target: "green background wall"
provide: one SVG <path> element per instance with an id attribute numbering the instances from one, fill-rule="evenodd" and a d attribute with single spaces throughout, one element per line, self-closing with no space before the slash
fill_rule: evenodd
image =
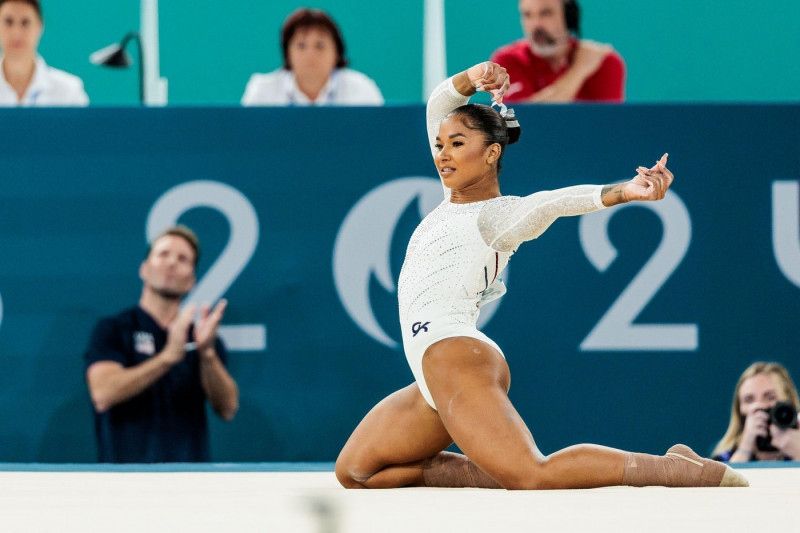
<path id="1" fill-rule="evenodd" d="M 630 102 L 731 102 L 800 101 L 800 31 L 796 30 L 800 13 L 800 2 L 783 0 L 762 4 L 739 0 L 693 1 L 581 0 L 583 37 L 611 43 L 623 54 L 628 66 L 627 95 Z M 246 0 L 235 2 L 206 2 L 194 0 L 167 0 L 160 2 L 161 75 L 168 79 L 170 105 L 237 105 L 251 73 L 270 71 L 280 65 L 279 28 L 286 15 L 301 3 L 287 0 Z M 319 0 L 310 6 L 328 10 L 343 30 L 352 67 L 366 73 L 377 81 L 389 103 L 410 103 L 422 100 L 422 0 L 359 2 L 343 0 Z M 138 99 L 137 70 L 117 71 L 93 66 L 87 61 L 90 53 L 139 28 L 139 1 L 82 0 L 78 2 L 44 0 L 46 30 L 39 50 L 50 64 L 82 77 L 93 104 L 110 105 L 136 104 Z M 474 0 L 446 1 L 448 73 L 453 73 L 487 57 L 496 47 L 521 36 L 516 0 L 489 2 Z"/>

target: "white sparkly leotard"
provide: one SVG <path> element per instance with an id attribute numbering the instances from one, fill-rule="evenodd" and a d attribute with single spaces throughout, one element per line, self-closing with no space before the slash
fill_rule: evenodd
<path id="1" fill-rule="evenodd" d="M 584 214 L 602 208 L 601 195 L 602 186 L 581 185 L 550 191 L 541 191 L 526 197 L 503 196 L 483 201 L 463 204 L 450 203 L 450 190 L 446 188 L 444 201 L 423 220 L 412 235 L 398 282 L 399 314 L 405 353 L 420 390 L 428 403 L 436 409 L 422 372 L 422 359 L 426 349 L 432 344 L 445 338 L 460 336 L 476 338 L 491 345 L 502 354 L 500 347 L 475 327 L 482 305 L 503 295 L 506 290 L 500 276 L 511 257 L 521 243 L 539 237 L 558 217 Z M 450 111 L 468 102 L 469 98 L 456 91 L 451 78 L 434 89 L 427 106 L 427 124 L 429 140 L 433 150 L 440 123 Z"/>

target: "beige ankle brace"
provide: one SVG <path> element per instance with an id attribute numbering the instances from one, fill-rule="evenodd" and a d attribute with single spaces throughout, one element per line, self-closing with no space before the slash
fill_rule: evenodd
<path id="1" fill-rule="evenodd" d="M 460 488 L 468 487 L 485 488 L 502 488 L 496 481 L 482 471 L 464 455 L 448 452 L 441 452 L 426 460 L 423 465 L 423 482 L 425 487 L 437 487 Z"/>
<path id="2" fill-rule="evenodd" d="M 737 472 L 723 463 L 700 457 L 687 446 L 678 444 L 670 448 L 665 456 L 655 456 L 646 454 L 626 452 L 623 479 L 623 484 L 633 486 L 703 487 L 738 486 L 748 486 L 747 480 Z"/>

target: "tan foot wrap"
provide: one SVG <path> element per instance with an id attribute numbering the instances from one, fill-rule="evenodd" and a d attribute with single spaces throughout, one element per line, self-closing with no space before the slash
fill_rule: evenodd
<path id="1" fill-rule="evenodd" d="M 750 485 L 743 476 L 725 464 L 717 461 L 700 457 L 687 446 L 679 444 L 670 448 L 664 457 L 638 453 L 626 452 L 623 479 L 623 485 L 638 486 L 699 487 L 745 487 Z"/>
<path id="2" fill-rule="evenodd" d="M 464 455 L 447 452 L 442 452 L 426 460 L 423 465 L 423 482 L 425 487 L 437 487 L 460 488 L 470 487 L 483 488 L 502 488 L 496 481 L 482 471 Z"/>

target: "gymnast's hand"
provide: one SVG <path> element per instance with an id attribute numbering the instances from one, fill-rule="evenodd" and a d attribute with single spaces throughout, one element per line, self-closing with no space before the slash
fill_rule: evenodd
<path id="1" fill-rule="evenodd" d="M 652 168 L 638 167 L 636 176 L 631 181 L 605 186 L 602 191 L 601 196 L 602 201 L 605 206 L 611 206 L 632 201 L 650 201 L 663 199 L 674 178 L 673 174 L 666 167 L 668 154 L 664 154 L 660 160 Z"/>
<path id="2" fill-rule="evenodd" d="M 668 154 L 665 153 L 660 160 L 656 162 L 655 166 L 649 169 L 641 166 L 637 168 L 637 176 L 625 184 L 622 193 L 625 201 L 644 201 L 659 200 L 663 199 L 674 178 L 672 172 L 668 170 L 666 166 Z"/>
<path id="3" fill-rule="evenodd" d="M 505 68 L 496 63 L 486 61 L 469 68 L 466 72 L 470 82 L 476 90 L 489 92 L 496 103 L 502 103 L 502 98 L 509 88 L 510 84 L 510 78 Z"/>

